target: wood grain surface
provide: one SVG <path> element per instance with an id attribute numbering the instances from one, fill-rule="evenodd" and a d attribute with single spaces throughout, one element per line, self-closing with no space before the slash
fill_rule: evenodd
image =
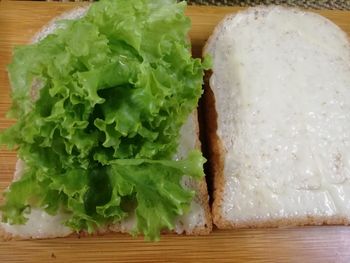
<path id="1" fill-rule="evenodd" d="M 79 238 L 62 238 L 50 240 L 40 240 L 0 242 L 0 262 L 69 262 L 86 261 L 95 262 L 99 261 L 110 262 L 122 261 L 127 262 L 254 262 L 350 262 L 350 227 L 338 226 L 321 226 L 319 227 L 306 227 L 271 229 L 256 229 L 223 231 L 215 230 L 208 236 L 185 236 L 169 235 L 163 236 L 160 242 L 155 243 L 145 242 L 142 237 L 134 238 L 120 234 Z M 0 5 L 0 131 L 14 122 L 5 118 L 5 113 L 10 105 L 9 86 L 6 69 L 6 65 L 10 62 L 12 49 L 15 45 L 27 43 L 37 30 L 55 16 L 82 3 L 58 3 L 2 1 Z M 193 26 L 190 35 L 193 45 L 193 52 L 195 56 L 199 56 L 203 45 L 215 26 L 227 13 L 235 12 L 240 8 L 198 7 L 188 7 L 187 14 L 191 17 Z M 15 159 L 15 153 L 3 149 L 0 153 L 0 192 L 2 192 L 11 180 L 14 169 Z M 320 13 L 333 21 L 350 35 L 350 12 L 332 11 L 321 11 Z"/>

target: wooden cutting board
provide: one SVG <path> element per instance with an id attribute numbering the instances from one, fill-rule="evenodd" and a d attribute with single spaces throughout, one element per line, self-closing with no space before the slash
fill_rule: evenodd
<path id="1" fill-rule="evenodd" d="M 214 230 L 212 234 L 200 237 L 169 235 L 163 236 L 160 242 L 155 243 L 145 242 L 142 237 L 135 239 L 126 235 L 118 234 L 81 238 L 63 238 L 51 240 L 18 241 L 0 242 L 0 262 L 67 262 L 86 261 L 95 262 L 100 260 L 106 262 L 126 261 L 131 262 L 243 262 L 251 261 L 258 262 L 350 262 L 350 227 L 338 226 L 324 226 L 320 227 L 305 227 L 273 229 L 228 230 L 226 231 Z M 9 86 L 6 69 L 11 57 L 11 49 L 16 45 L 26 43 L 37 30 L 55 16 L 71 8 L 83 4 L 73 3 L 22 2 L 2 1 L 0 5 L 0 130 L 8 126 L 13 122 L 4 118 L 6 110 L 10 107 Z M 196 7 L 188 7 L 187 14 L 191 17 L 193 26 L 190 35 L 193 45 L 194 55 L 199 56 L 203 45 L 215 26 L 227 13 L 236 12 L 240 8 Z M 0 151 L 0 192 L 2 192 L 11 180 L 15 163 L 15 153 L 4 150 Z M 350 35 L 350 12 L 332 11 L 320 11 L 320 13 L 333 21 Z"/>

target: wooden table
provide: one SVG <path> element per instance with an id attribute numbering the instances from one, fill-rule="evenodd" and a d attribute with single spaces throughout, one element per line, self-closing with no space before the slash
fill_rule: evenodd
<path id="1" fill-rule="evenodd" d="M 338 226 L 323 226 L 321 227 L 305 227 L 274 229 L 231 230 L 223 231 L 215 230 L 208 236 L 183 236 L 169 235 L 163 236 L 160 242 L 154 243 L 144 242 L 142 237 L 134 239 L 126 235 L 118 234 L 81 238 L 63 238 L 51 240 L 18 241 L 0 242 L 0 262 L 65 262 L 88 261 L 95 262 L 99 260 L 106 262 L 124 261 L 131 262 L 234 262 L 245 262 L 249 261 L 262 262 L 350 262 L 350 227 Z M 4 1 L 0 3 L 0 129 L 7 127 L 14 121 L 5 119 L 5 112 L 10 107 L 9 86 L 6 70 L 6 66 L 11 58 L 11 49 L 16 45 L 26 43 L 36 31 L 53 17 L 72 7 L 83 4 L 71 3 L 24 2 Z M 193 26 L 190 35 L 193 45 L 194 56 L 199 56 L 203 45 L 215 25 L 227 13 L 236 11 L 240 8 L 189 7 L 187 13 L 192 19 Z M 0 153 L 0 193 L 4 190 L 10 181 L 14 170 L 15 158 L 15 153 L 3 150 Z M 350 35 L 350 12 L 332 11 L 319 12 L 333 21 Z"/>

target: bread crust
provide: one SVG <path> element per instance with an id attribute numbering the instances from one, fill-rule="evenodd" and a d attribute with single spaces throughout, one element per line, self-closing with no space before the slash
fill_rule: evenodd
<path id="1" fill-rule="evenodd" d="M 212 72 L 208 71 L 205 75 L 205 90 L 203 100 L 203 106 L 205 110 L 205 116 L 204 114 L 205 124 L 205 130 L 206 132 L 205 137 L 207 144 L 209 164 L 209 169 L 210 175 L 213 179 L 213 194 L 212 213 L 213 223 L 220 229 L 222 224 L 227 225 L 228 221 L 227 222 L 223 219 L 221 205 L 223 201 L 223 195 L 225 183 L 223 171 L 224 165 L 224 154 L 225 156 L 224 148 L 220 139 L 217 134 L 217 113 L 215 105 L 215 98 L 212 90 L 209 84 L 209 82 Z"/>
<path id="2" fill-rule="evenodd" d="M 184 229 L 182 234 L 189 235 L 205 235 L 209 234 L 212 230 L 212 221 L 210 208 L 209 203 L 209 199 L 206 181 L 204 177 L 199 181 L 194 181 L 196 194 L 195 199 L 199 205 L 203 208 L 205 217 L 205 221 L 204 225 L 198 225 L 190 230 Z M 62 19 L 71 19 L 83 16 L 89 8 L 90 4 L 70 10 L 54 18 L 39 31 L 35 34 L 29 43 L 34 43 L 39 41 L 47 35 L 53 32 L 56 27 L 55 22 Z M 119 232 L 120 233 L 128 233 L 128 231 L 123 231 L 119 225 L 111 225 L 97 230 L 93 234 L 89 234 L 85 231 L 75 232 L 68 235 L 65 237 L 76 237 L 78 238 L 90 235 L 102 235 Z M 5 231 L 0 224 L 0 239 L 6 240 L 18 240 L 39 239 L 58 238 L 56 237 L 46 237 L 42 238 L 22 237 L 14 235 Z M 197 111 L 193 111 L 193 120 L 195 123 L 195 130 L 196 138 L 195 149 L 201 149 L 201 144 L 199 138 L 199 131 L 198 116 Z M 161 234 L 171 233 L 175 233 L 175 231 L 165 231 Z"/>

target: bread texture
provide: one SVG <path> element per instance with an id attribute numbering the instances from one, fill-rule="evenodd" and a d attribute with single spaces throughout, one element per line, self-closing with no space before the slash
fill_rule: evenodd
<path id="1" fill-rule="evenodd" d="M 61 224 L 65 219 L 68 216 L 60 213 L 55 216 L 51 216 L 40 209 L 32 209 L 29 219 L 25 225 L 17 225 L 13 226 L 4 223 L 0 223 L 0 236 L 4 239 L 22 239 L 53 238 L 74 235 L 83 236 L 88 234 L 85 232 L 75 233 L 70 229 Z M 189 213 L 177 219 L 175 229 L 172 231 L 178 234 L 195 235 L 202 235 L 209 234 L 212 229 L 212 222 L 209 204 L 209 199 L 205 177 L 199 181 L 184 176 L 182 184 L 187 188 L 194 190 L 196 194 L 191 205 L 191 209 Z M 197 113 L 195 110 L 188 118 L 187 122 L 183 126 L 180 133 L 180 139 L 178 151 L 174 158 L 180 159 L 186 156 L 193 149 L 200 149 L 199 132 Z M 45 26 L 32 38 L 31 43 L 39 41 L 56 30 L 60 25 L 56 22 L 63 19 L 76 19 L 84 16 L 89 8 L 89 4 L 85 7 L 80 7 L 67 12 L 55 18 Z M 121 232 L 126 233 L 131 231 L 135 223 L 135 219 L 132 215 L 119 224 L 109 225 L 97 230 L 94 234 L 99 235 L 114 232 Z M 16 165 L 16 169 L 13 180 L 15 181 L 20 178 L 25 165 L 24 161 L 18 160 Z"/>
<path id="2" fill-rule="evenodd" d="M 294 225 L 348 224 L 350 220 L 350 89 L 350 46 L 349 39 L 343 31 L 327 19 L 314 13 L 277 6 L 252 8 L 226 17 L 216 28 L 204 49 L 204 53 L 213 56 L 213 66 L 205 98 L 207 132 L 212 172 L 214 176 L 214 200 L 212 212 L 214 224 L 220 228 L 274 227 Z"/>

